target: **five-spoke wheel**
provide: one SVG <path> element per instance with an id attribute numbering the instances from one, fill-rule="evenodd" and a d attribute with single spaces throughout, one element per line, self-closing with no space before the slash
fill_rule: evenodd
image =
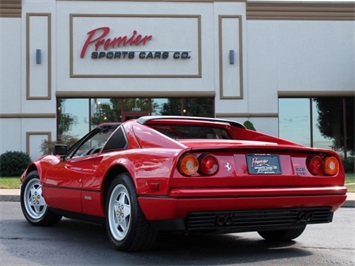
<path id="1" fill-rule="evenodd" d="M 124 239 L 127 234 L 130 225 L 131 219 L 131 206 L 128 192 L 125 186 L 120 184 L 115 186 L 111 193 L 111 197 L 109 203 L 109 210 L 107 219 L 110 219 L 109 223 L 110 229 L 115 239 L 120 240 Z"/>
<path id="2" fill-rule="evenodd" d="M 24 195 L 24 204 L 26 211 L 33 219 L 37 219 L 41 218 L 44 214 L 47 208 L 47 207 L 46 203 L 42 195 L 42 187 L 39 181 L 39 179 L 35 178 L 28 181 L 26 188 L 25 186 Z"/>
<path id="3" fill-rule="evenodd" d="M 42 186 L 37 171 L 31 171 L 27 176 L 21 187 L 21 207 L 25 217 L 31 224 L 36 225 L 51 225 L 56 223 L 60 221 L 61 216 L 55 214 L 51 212 L 48 208 L 44 198 L 42 194 Z"/>
<path id="4" fill-rule="evenodd" d="M 116 249 L 124 251 L 135 251 L 148 249 L 152 246 L 156 238 L 157 233 L 152 229 L 150 224 L 144 216 L 140 208 L 134 186 L 130 176 L 126 173 L 121 173 L 111 183 L 106 199 L 106 225 L 109 238 Z"/>

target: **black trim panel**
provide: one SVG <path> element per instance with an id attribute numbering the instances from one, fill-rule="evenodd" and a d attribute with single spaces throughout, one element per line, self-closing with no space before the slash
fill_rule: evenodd
<path id="1" fill-rule="evenodd" d="M 49 208 L 52 212 L 57 214 L 68 218 L 81 220 L 91 222 L 98 224 L 105 225 L 105 217 L 95 216 L 89 215 L 73 212 L 71 212 L 59 209 L 49 207 Z"/>
<path id="2" fill-rule="evenodd" d="M 70 187 L 56 186 L 44 184 L 42 184 L 42 188 L 43 187 L 51 189 L 58 189 L 69 190 L 73 190 L 85 192 L 102 193 L 101 192 L 100 190 L 97 190 L 83 189 Z"/>
<path id="3" fill-rule="evenodd" d="M 186 231 L 200 231 L 237 232 L 245 232 L 271 230 L 276 230 L 303 227 L 308 224 L 313 224 L 328 223 L 332 222 L 333 214 L 331 211 L 331 207 L 320 207 L 316 208 L 301 208 L 279 209 L 250 210 L 234 211 L 202 212 L 190 212 L 186 219 Z"/>

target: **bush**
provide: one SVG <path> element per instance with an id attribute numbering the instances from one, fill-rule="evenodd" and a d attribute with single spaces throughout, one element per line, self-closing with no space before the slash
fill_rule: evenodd
<path id="1" fill-rule="evenodd" d="M 243 125 L 248 129 L 255 131 L 256 131 L 256 130 L 252 122 L 248 120 L 246 121 L 245 121 Z"/>
<path id="2" fill-rule="evenodd" d="M 27 154 L 23 152 L 17 151 L 8 151 L 0 155 L 0 176 L 6 177 L 19 176 L 23 173 L 26 168 L 31 162 L 30 156 Z"/>

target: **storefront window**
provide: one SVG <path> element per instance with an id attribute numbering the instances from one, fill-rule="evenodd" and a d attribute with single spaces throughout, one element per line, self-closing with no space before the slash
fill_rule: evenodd
<path id="1" fill-rule="evenodd" d="M 162 115 L 178 115 L 191 116 L 210 117 L 214 117 L 214 102 L 213 98 L 182 98 L 184 99 L 178 98 L 168 98 L 160 105 L 159 106 L 159 110 Z"/>
<path id="2" fill-rule="evenodd" d="M 342 98 L 313 98 L 312 101 L 312 112 L 314 124 L 312 125 L 313 129 L 313 146 L 316 147 L 336 150 L 342 154 L 342 150 L 337 148 L 338 144 L 336 144 L 341 138 L 342 133 L 341 128 L 343 124 L 342 103 Z"/>
<path id="3" fill-rule="evenodd" d="M 184 111 L 184 115 L 191 116 L 209 117 L 213 117 L 213 111 L 211 107 L 212 105 L 213 107 L 213 99 L 209 98 L 187 98 L 186 100 L 185 98 L 185 103 L 183 113 Z"/>
<path id="4" fill-rule="evenodd" d="M 124 106 L 124 111 L 127 112 L 148 112 L 150 109 L 150 103 L 148 98 L 125 98 L 124 100 L 123 98 Z"/>
<path id="5" fill-rule="evenodd" d="M 122 100 L 117 98 L 93 98 L 90 100 L 91 104 L 91 127 L 92 129 L 96 127 L 98 125 L 105 122 L 120 121 L 121 121 L 121 114 Z"/>
<path id="6" fill-rule="evenodd" d="M 214 98 L 123 98 L 98 98 L 74 99 L 60 98 L 58 101 L 58 138 L 62 135 L 70 135 L 71 137 L 80 138 L 90 130 L 94 128 L 101 123 L 108 122 L 120 122 L 146 115 L 184 115 L 210 117 L 214 116 Z"/>
<path id="7" fill-rule="evenodd" d="M 285 99 L 281 98 L 279 101 L 279 136 L 281 137 L 304 145 L 311 146 L 311 125 L 310 121 L 311 117 L 310 110 L 310 99 Z"/>
<path id="8" fill-rule="evenodd" d="M 183 115 L 182 100 L 181 98 L 168 98 L 166 102 L 165 104 L 164 102 L 161 112 L 162 115 Z"/>
<path id="9" fill-rule="evenodd" d="M 58 99 L 58 133 L 59 137 L 68 136 L 75 138 L 80 138 L 89 131 L 89 99 Z"/>
<path id="10" fill-rule="evenodd" d="M 346 148 L 346 158 L 351 158 L 355 161 L 355 97 L 346 97 L 348 98 L 344 98 L 345 111 L 346 117 L 344 125 L 345 130 L 346 140 L 347 140 L 345 144 Z M 355 162 L 354 163 L 354 169 L 355 167 Z"/>
<path id="11" fill-rule="evenodd" d="M 155 98 L 151 100 L 151 102 L 152 110 L 151 115 L 153 115 L 157 116 L 162 115 L 164 108 L 164 106 L 168 103 L 168 99 L 166 98 Z"/>
<path id="12" fill-rule="evenodd" d="M 354 130 L 355 128 L 354 124 L 355 118 L 354 97 L 318 97 L 314 98 L 279 98 L 279 136 L 305 145 L 319 148 L 334 149 L 343 159 L 346 172 L 354 172 L 355 158 Z"/>

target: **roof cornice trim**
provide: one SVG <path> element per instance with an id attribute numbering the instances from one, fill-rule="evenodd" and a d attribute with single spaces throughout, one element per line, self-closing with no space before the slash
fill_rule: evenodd
<path id="1" fill-rule="evenodd" d="M 347 3 L 349 2 L 321 2 L 317 3 L 313 2 L 292 3 L 282 2 L 247 2 L 247 19 L 250 20 L 355 20 L 355 2 Z"/>
<path id="2" fill-rule="evenodd" d="M 21 18 L 22 8 L 22 1 L 20 0 L 0 0 L 0 17 L 5 18 Z"/>

